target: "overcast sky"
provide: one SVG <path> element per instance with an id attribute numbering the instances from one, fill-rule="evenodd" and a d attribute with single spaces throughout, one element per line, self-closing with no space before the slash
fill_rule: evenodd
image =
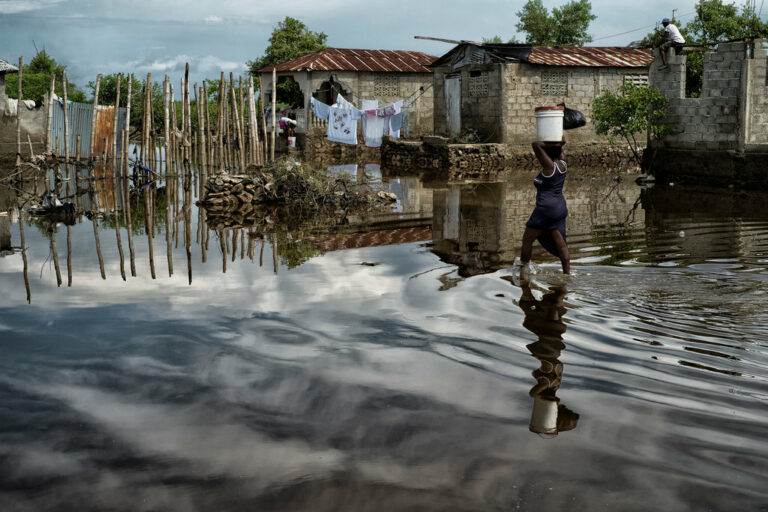
<path id="1" fill-rule="evenodd" d="M 67 65 L 69 78 L 82 87 L 99 73 L 132 72 L 142 76 L 151 71 L 154 80 L 161 80 L 166 73 L 177 82 L 186 62 L 190 62 L 193 81 L 218 76 L 221 71 L 245 74 L 245 61 L 262 55 L 274 26 L 286 16 L 298 18 L 312 30 L 327 33 L 329 47 L 416 50 L 439 56 L 452 48 L 448 44 L 414 39 L 415 35 L 474 40 L 499 35 L 506 40 L 515 35 L 516 14 L 526 0 L 478 0 L 460 3 L 443 0 L 281 0 L 0 0 L 0 58 L 16 64 L 20 55 L 29 61 L 38 49 L 45 48 L 58 62 Z M 663 17 L 670 16 L 675 8 L 682 25 L 692 18 L 695 0 L 658 0 L 634 1 L 592 0 L 593 13 L 598 17 L 589 28 L 595 45 L 620 46 L 641 38 Z M 564 3 L 560 0 L 543 0 L 549 9 Z"/>

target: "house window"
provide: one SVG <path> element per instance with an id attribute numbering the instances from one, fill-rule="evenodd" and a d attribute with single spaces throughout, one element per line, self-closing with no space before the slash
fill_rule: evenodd
<path id="1" fill-rule="evenodd" d="M 399 78 L 396 74 L 390 73 L 376 73 L 374 76 L 374 96 L 379 97 L 396 97 L 400 95 L 399 86 Z"/>
<path id="2" fill-rule="evenodd" d="M 484 72 L 475 71 L 470 73 L 469 78 L 469 97 L 488 97 L 489 94 L 488 89 L 489 80 L 488 73 Z"/>
<path id="3" fill-rule="evenodd" d="M 648 76 L 643 74 L 629 74 L 624 76 L 624 83 L 631 83 L 638 87 L 647 87 L 649 83 Z"/>
<path id="4" fill-rule="evenodd" d="M 541 95 L 546 96 L 568 96 L 568 71 L 542 71 L 541 77 L 540 90 Z"/>

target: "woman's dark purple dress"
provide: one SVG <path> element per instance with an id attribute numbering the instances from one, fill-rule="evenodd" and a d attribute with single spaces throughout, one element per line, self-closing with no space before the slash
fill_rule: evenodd
<path id="1" fill-rule="evenodd" d="M 533 181 L 537 191 L 536 206 L 525 227 L 542 230 L 537 239 L 546 250 L 555 256 L 560 257 L 559 252 L 550 231 L 557 229 L 566 240 L 566 219 L 568 212 L 566 202 L 562 192 L 566 176 L 567 167 L 565 161 L 559 160 L 555 162 L 554 173 L 547 178 L 542 170 Z M 563 172 L 559 171 L 562 164 Z"/>

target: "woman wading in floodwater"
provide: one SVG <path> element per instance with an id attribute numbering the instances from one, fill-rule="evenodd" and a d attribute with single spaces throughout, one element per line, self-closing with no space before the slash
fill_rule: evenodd
<path id="1" fill-rule="evenodd" d="M 565 137 L 559 142 L 533 142 L 532 146 L 534 153 L 541 164 L 542 169 L 533 181 L 537 191 L 536 206 L 527 223 L 523 238 L 521 254 L 521 263 L 525 266 L 531 259 L 532 247 L 534 240 L 538 240 L 547 251 L 561 259 L 563 274 L 570 274 L 570 264 L 569 253 L 566 241 L 566 220 L 568 212 L 566 202 L 562 192 L 567 170 L 563 148 L 565 141 Z"/>

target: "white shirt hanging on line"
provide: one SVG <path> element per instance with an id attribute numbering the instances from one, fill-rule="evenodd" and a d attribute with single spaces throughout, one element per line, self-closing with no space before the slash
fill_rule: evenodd
<path id="1" fill-rule="evenodd" d="M 312 97 L 311 102 L 313 109 L 314 116 L 320 120 L 327 121 L 329 116 L 329 112 L 330 107 L 316 99 L 317 98 Z"/>
<path id="2" fill-rule="evenodd" d="M 330 111 L 327 132 L 327 138 L 331 141 L 353 145 L 357 145 L 357 120 L 361 118 L 361 112 L 356 109 L 334 107 L 330 107 Z"/>

